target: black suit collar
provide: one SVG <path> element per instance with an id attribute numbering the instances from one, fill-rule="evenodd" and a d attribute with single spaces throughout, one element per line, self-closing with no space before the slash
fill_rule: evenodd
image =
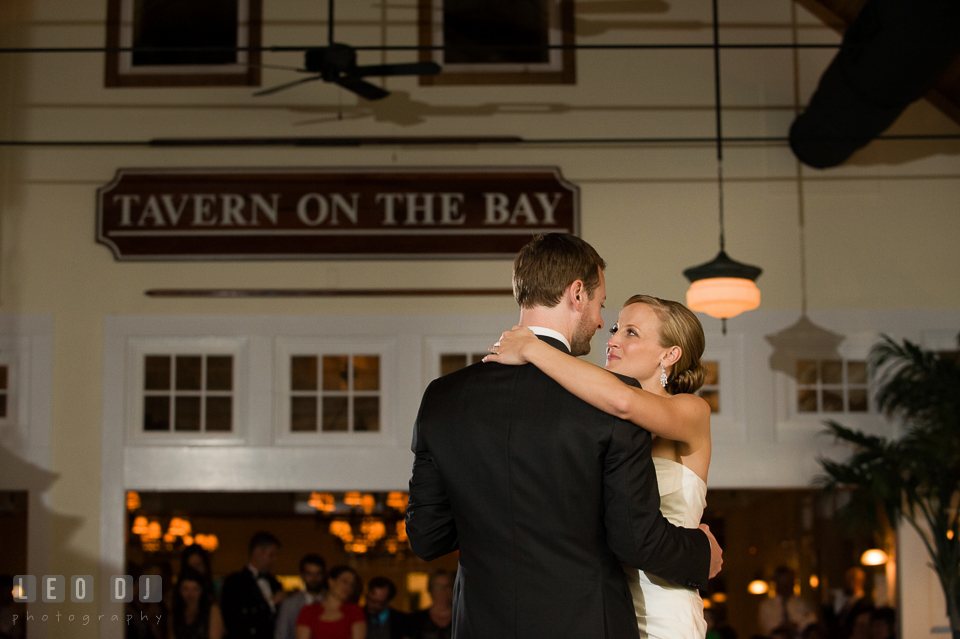
<path id="1" fill-rule="evenodd" d="M 570 354 L 570 350 L 566 346 L 564 343 L 557 339 L 549 336 L 541 335 L 537 335 L 538 339 L 545 342 L 567 354 Z"/>

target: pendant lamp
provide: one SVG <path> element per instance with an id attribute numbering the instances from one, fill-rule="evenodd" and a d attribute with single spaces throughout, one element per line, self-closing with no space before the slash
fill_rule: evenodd
<path id="1" fill-rule="evenodd" d="M 703 264 L 686 269 L 683 273 L 691 283 L 686 295 L 687 306 L 691 309 L 723 320 L 723 333 L 726 334 L 726 320 L 747 311 L 755 309 L 760 305 L 760 291 L 754 282 L 762 272 L 760 268 L 733 260 L 725 253 L 722 145 L 718 21 L 717 0 L 713 0 L 714 62 L 716 131 L 718 170 L 718 193 L 720 229 L 719 242 L 720 251 L 714 259 Z"/>

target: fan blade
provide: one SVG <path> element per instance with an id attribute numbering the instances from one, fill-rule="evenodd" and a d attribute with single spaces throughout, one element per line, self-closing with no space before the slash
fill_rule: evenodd
<path id="1" fill-rule="evenodd" d="M 272 94 L 300 84 L 320 79 L 322 76 L 318 74 L 296 80 L 259 91 L 254 93 L 253 96 L 262 96 Z"/>
<path id="2" fill-rule="evenodd" d="M 371 101 L 381 99 L 388 96 L 389 92 L 379 87 L 354 76 L 346 76 L 333 81 L 342 87 L 355 93 L 361 97 Z"/>
<path id="3" fill-rule="evenodd" d="M 441 72 L 441 68 L 436 62 L 418 62 L 414 63 L 402 63 L 379 65 L 368 65 L 355 67 L 350 73 L 361 77 L 372 76 L 425 75 L 435 75 Z"/>

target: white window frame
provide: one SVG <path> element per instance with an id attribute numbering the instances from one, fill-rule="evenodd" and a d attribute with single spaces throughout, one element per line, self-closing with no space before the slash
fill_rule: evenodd
<path id="1" fill-rule="evenodd" d="M 423 385 L 424 389 L 434 380 L 441 376 L 440 356 L 444 354 L 464 354 L 483 353 L 488 352 L 488 348 L 496 341 L 496 336 L 486 335 L 474 335 L 472 336 L 432 336 L 424 338 L 424 366 L 423 375 L 424 381 Z"/>
<path id="2" fill-rule="evenodd" d="M 711 438 L 714 443 L 739 443 L 747 440 L 744 393 L 745 388 L 744 377 L 744 340 L 742 335 L 731 335 L 707 334 L 706 339 L 707 346 L 700 360 L 717 362 L 718 370 L 720 412 L 710 414 L 711 426 Z"/>
<path id="3" fill-rule="evenodd" d="M 392 338 L 374 337 L 326 338 L 322 337 L 281 337 L 276 339 L 275 354 L 274 444 L 285 446 L 383 446 L 394 445 L 394 417 L 396 410 L 391 382 L 395 380 L 397 367 L 396 340 Z M 380 431 L 323 432 L 319 423 L 317 432 L 291 432 L 290 427 L 290 406 L 293 393 L 290 387 L 290 357 L 299 355 L 320 357 L 339 355 L 356 356 L 375 355 L 380 357 Z M 318 399 L 323 397 L 323 391 L 317 390 Z"/>
<path id="4" fill-rule="evenodd" d="M 813 384 L 799 384 L 795 378 L 791 378 L 793 383 L 793 412 L 797 417 L 816 416 L 828 419 L 838 419 L 850 416 L 865 416 L 876 413 L 873 403 L 873 393 L 868 379 L 867 383 L 851 385 L 848 381 L 848 362 L 867 364 L 867 358 L 844 357 L 840 359 L 815 357 L 805 358 L 799 357 L 794 362 L 805 361 L 814 361 L 818 363 L 817 383 Z M 832 391 L 841 391 L 843 398 L 844 411 L 800 411 L 798 405 L 798 394 L 799 390 L 815 390 L 820 396 L 825 390 Z M 825 384 L 822 380 L 822 364 L 829 361 L 839 361 L 842 365 L 842 379 L 840 384 Z M 849 393 L 850 389 L 857 390 L 865 389 L 867 393 L 867 411 L 850 411 L 846 409 L 849 404 Z M 822 402 L 818 398 L 818 407 Z"/>
<path id="5" fill-rule="evenodd" d="M 847 426 L 872 434 L 890 436 L 892 428 L 873 407 L 873 390 L 868 382 L 868 412 L 798 412 L 797 407 L 797 397 L 798 385 L 795 377 L 778 370 L 775 374 L 775 391 L 778 419 L 776 430 L 776 442 L 781 443 L 806 441 L 821 434 L 826 428 L 824 421 L 833 420 Z M 868 361 L 870 347 L 879 340 L 879 335 L 871 330 L 857 333 L 850 333 L 836 350 L 841 360 Z M 796 361 L 814 359 L 821 361 L 827 358 L 820 354 L 795 354 L 792 358 L 794 368 Z M 824 443 L 830 441 L 824 438 Z"/>
<path id="6" fill-rule="evenodd" d="M 246 391 L 248 374 L 247 359 L 248 347 L 246 338 L 209 337 L 179 338 L 129 338 L 127 342 L 127 425 L 126 432 L 128 444 L 165 446 L 176 445 L 227 445 L 246 443 L 248 430 L 246 408 L 248 403 L 240 398 Z M 229 355 L 233 357 L 232 413 L 233 427 L 231 432 L 205 432 L 159 431 L 147 432 L 143 430 L 144 390 L 144 362 L 147 355 L 194 356 Z M 170 394 L 177 394 L 172 388 Z"/>

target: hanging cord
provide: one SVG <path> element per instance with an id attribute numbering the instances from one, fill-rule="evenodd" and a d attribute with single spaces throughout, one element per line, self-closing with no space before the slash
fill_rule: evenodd
<path id="1" fill-rule="evenodd" d="M 713 0 L 712 4 L 713 16 L 713 44 L 714 66 L 715 99 L 716 137 L 718 184 L 719 234 L 719 244 L 721 252 L 725 250 L 724 215 L 723 166 L 722 131 L 721 102 L 720 67 L 719 27 L 718 10 L 718 0 Z M 722 318 L 722 334 L 727 335 L 726 318 Z"/>
<path id="2" fill-rule="evenodd" d="M 713 43 L 714 65 L 715 99 L 716 139 L 718 170 L 718 182 L 719 216 L 720 225 L 719 240 L 720 250 L 723 251 L 725 247 L 724 220 L 723 166 L 722 129 L 721 100 L 720 67 L 719 29 L 718 8 L 718 0 L 713 0 L 712 4 L 713 14 Z"/>
<path id="3" fill-rule="evenodd" d="M 808 303 L 807 298 L 807 275 L 805 237 L 805 209 L 803 171 L 800 160 L 795 158 L 795 165 L 797 185 L 799 243 L 801 298 L 801 310 L 802 316 L 806 316 Z M 801 111 L 800 91 L 800 64 L 798 51 L 793 50 L 793 77 L 794 108 L 795 118 Z M 798 20 L 796 3 L 791 3 L 791 22 L 792 42 L 796 44 L 798 40 Z"/>

